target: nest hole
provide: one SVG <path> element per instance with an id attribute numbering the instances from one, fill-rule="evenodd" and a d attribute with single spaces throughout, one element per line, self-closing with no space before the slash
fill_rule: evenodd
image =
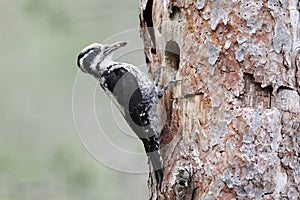
<path id="1" fill-rule="evenodd" d="M 176 6 L 172 6 L 170 11 L 169 18 L 173 21 L 179 21 L 181 18 L 181 12 L 180 8 Z"/>
<path id="2" fill-rule="evenodd" d="M 166 63 L 167 67 L 170 67 L 177 71 L 179 69 L 180 59 L 180 49 L 178 43 L 174 41 L 168 41 L 165 48 L 165 55 Z"/>

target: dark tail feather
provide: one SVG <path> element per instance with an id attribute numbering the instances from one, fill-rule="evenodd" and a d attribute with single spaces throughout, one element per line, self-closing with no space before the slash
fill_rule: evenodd
<path id="1" fill-rule="evenodd" d="M 153 136 L 148 139 L 141 138 L 142 141 L 144 145 L 144 147 L 148 157 L 149 157 L 155 173 L 155 176 L 158 188 L 160 189 L 161 187 L 163 177 L 162 162 L 159 150 L 159 144 L 158 139 L 153 133 Z"/>
<path id="2" fill-rule="evenodd" d="M 158 150 L 151 152 L 147 153 L 147 154 L 151 161 L 151 163 L 153 167 L 155 173 L 155 177 L 157 182 L 158 187 L 161 188 L 162 179 L 163 179 L 162 163 L 160 157 L 159 151 Z"/>

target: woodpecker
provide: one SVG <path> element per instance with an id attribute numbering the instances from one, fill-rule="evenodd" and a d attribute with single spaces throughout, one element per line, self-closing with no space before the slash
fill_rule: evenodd
<path id="1" fill-rule="evenodd" d="M 122 41 L 112 44 L 106 44 L 94 43 L 84 48 L 79 54 L 77 60 L 77 64 L 81 71 L 91 75 L 99 81 L 101 87 L 105 92 L 113 101 L 131 128 L 142 142 L 146 153 L 152 164 L 155 174 L 157 185 L 160 189 L 163 176 L 162 163 L 160 152 L 158 133 L 158 117 L 156 107 L 166 88 L 161 89 L 156 85 L 138 68 L 131 64 L 112 61 L 113 52 L 118 49 L 125 46 L 127 42 Z"/>

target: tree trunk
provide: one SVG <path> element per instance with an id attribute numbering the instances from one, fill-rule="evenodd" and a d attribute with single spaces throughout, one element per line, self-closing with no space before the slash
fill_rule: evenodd
<path id="1" fill-rule="evenodd" d="M 300 29 L 298 0 L 259 0 L 253 1 L 241 0 L 237 1 L 229 0 L 141 0 L 140 9 L 141 35 L 145 45 L 146 61 L 154 78 L 157 66 L 166 66 L 177 70 L 176 82 L 161 100 L 167 111 L 167 119 L 160 134 L 161 152 L 164 164 L 164 176 L 161 191 L 157 191 L 153 181 L 149 180 L 151 199 L 300 199 L 300 81 Z M 164 82 L 170 77 L 170 70 L 162 70 Z"/>

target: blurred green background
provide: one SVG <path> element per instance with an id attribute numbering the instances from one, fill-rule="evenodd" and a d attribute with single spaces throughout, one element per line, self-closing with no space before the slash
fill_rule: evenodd
<path id="1" fill-rule="evenodd" d="M 77 71 L 76 62 L 76 56 L 81 49 L 88 44 L 95 41 L 101 41 L 119 32 L 138 27 L 138 1 L 94 0 L 77 1 L 73 0 L 15 0 L 7 1 L 1 0 L 0 5 L 0 88 L 1 92 L 0 107 L 0 130 L 1 134 L 0 147 L 0 200 L 71 199 L 85 199 L 89 200 L 110 199 L 148 199 L 147 182 L 147 174 L 138 175 L 121 173 L 105 167 L 95 160 L 85 149 L 80 142 L 74 127 L 72 116 L 72 88 Z"/>

